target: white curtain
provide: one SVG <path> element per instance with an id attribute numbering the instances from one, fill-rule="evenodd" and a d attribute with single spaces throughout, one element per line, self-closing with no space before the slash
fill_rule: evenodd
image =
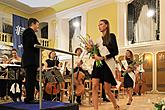
<path id="1" fill-rule="evenodd" d="M 136 24 L 135 25 L 134 29 L 135 35 L 135 42 L 139 42 L 152 41 L 156 39 L 155 35 L 156 33 L 156 23 L 155 23 L 153 18 L 151 17 L 147 17 L 147 14 L 148 10 L 149 10 L 147 5 L 144 5 L 142 8 L 140 15 Z"/>
<path id="2" fill-rule="evenodd" d="M 77 36 L 81 35 L 80 34 L 80 27 L 76 27 L 74 31 L 73 40 L 72 38 L 72 43 L 73 53 L 77 47 L 80 47 L 80 40 Z"/>

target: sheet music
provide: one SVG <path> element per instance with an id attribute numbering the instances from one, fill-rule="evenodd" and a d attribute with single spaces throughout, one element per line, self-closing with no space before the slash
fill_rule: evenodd
<path id="1" fill-rule="evenodd" d="M 21 67 L 21 65 L 13 64 L 0 64 L 0 66 L 5 68 L 6 67 Z"/>

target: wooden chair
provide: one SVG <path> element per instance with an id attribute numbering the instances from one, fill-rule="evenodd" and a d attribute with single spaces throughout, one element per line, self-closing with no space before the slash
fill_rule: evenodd
<path id="1" fill-rule="evenodd" d="M 65 84 L 66 88 L 62 88 L 60 91 L 60 95 L 62 103 L 64 100 L 64 96 L 66 95 L 64 95 L 67 91 L 68 98 L 69 100 L 69 92 L 68 94 L 71 83 L 71 79 L 65 79 L 65 82 L 66 86 Z"/>
<path id="2" fill-rule="evenodd" d="M 92 80 L 85 80 L 85 84 L 84 82 L 85 86 L 85 92 L 84 97 L 85 99 L 88 98 L 88 101 L 90 105 L 92 101 Z M 102 85 L 100 82 L 98 93 L 99 101 L 101 105 L 102 99 Z"/>

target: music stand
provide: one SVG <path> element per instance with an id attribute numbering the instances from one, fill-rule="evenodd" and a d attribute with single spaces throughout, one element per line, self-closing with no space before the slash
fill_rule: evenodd
<path id="1" fill-rule="evenodd" d="M 16 95 L 16 83 L 17 77 L 16 73 L 17 75 L 17 71 L 20 67 L 21 69 L 21 65 L 15 64 L 0 64 L 0 66 L 5 67 L 9 68 L 7 69 L 12 68 L 13 72 L 14 70 L 15 80 L 14 78 L 15 82 L 14 80 L 15 84 L 14 85 L 15 91 L 14 91 Z"/>

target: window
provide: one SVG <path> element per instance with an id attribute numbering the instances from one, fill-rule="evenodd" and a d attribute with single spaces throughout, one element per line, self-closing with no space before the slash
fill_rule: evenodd
<path id="1" fill-rule="evenodd" d="M 49 39 L 48 38 L 48 23 L 43 22 L 41 23 L 40 24 L 41 34 L 41 38 Z"/>
<path id="2" fill-rule="evenodd" d="M 159 40 L 159 32 L 160 34 L 159 25 L 159 6 L 159 0 L 135 0 L 128 4 L 128 29 L 128 39 L 127 37 L 129 44 L 131 44 L 145 42 Z"/>
<path id="3" fill-rule="evenodd" d="M 12 34 L 13 32 L 13 26 L 9 25 L 10 24 L 3 23 L 2 26 L 3 27 L 2 32 L 5 33 Z"/>

